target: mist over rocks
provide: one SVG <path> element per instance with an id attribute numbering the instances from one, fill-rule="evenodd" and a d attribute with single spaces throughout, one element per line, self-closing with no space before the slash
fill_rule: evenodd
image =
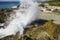
<path id="1" fill-rule="evenodd" d="M 38 3 L 34 2 L 32 0 L 28 1 L 26 0 L 24 1 L 24 0 L 21 0 L 21 6 L 24 7 L 24 8 L 27 7 L 26 11 L 24 12 L 24 14 L 23 14 L 19 11 L 19 9 L 18 10 L 16 10 L 16 15 L 14 16 L 14 15 L 10 15 L 13 16 L 13 19 L 10 20 L 9 18 L 10 22 L 5 29 L 0 29 L 0 38 L 2 38 L 10 35 L 15 35 L 18 32 L 20 33 L 21 36 L 24 33 L 24 28 L 26 28 L 27 25 L 30 24 L 33 21 L 36 20 L 38 16 L 37 12 L 38 13 Z M 1 32 L 1 30 L 3 31 Z M 28 5 L 26 6 L 26 5 Z M 34 10 L 36 10 L 34 11 Z M 4 32 L 6 32 L 4 33 Z M 23 4 L 24 4 L 24 5 Z M 29 6 L 30 5 L 30 6 Z M 28 7 L 27 7 L 28 6 Z M 33 12 L 33 13 L 32 13 Z M 31 16 L 30 15 L 31 15 Z M 12 17 L 11 17 L 12 18 Z M 8 21 L 9 22 L 9 21 Z"/>

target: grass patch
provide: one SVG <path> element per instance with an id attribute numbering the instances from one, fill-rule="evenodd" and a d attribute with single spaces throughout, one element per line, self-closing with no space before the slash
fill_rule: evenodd
<path id="1" fill-rule="evenodd" d="M 44 2 L 40 2 L 44 4 L 46 3 L 50 5 L 51 6 L 60 6 L 60 1 L 48 1 Z"/>
<path id="2" fill-rule="evenodd" d="M 47 3 L 51 6 L 60 6 L 60 2 L 51 2 L 53 3 Z"/>

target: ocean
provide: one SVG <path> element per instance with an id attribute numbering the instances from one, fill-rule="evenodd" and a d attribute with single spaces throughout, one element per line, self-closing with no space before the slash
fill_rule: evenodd
<path id="1" fill-rule="evenodd" d="M 16 1 L 14 2 L 0 2 L 0 8 L 11 8 L 11 7 L 20 5 L 20 2 Z"/>

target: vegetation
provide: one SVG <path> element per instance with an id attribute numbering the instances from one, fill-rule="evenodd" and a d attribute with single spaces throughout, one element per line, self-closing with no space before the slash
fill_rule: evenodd
<path id="1" fill-rule="evenodd" d="M 59 2 L 60 0 L 51 0 L 49 1 Z"/>
<path id="2" fill-rule="evenodd" d="M 51 5 L 49 6 L 60 6 L 60 2 L 52 2 L 47 4 Z"/>

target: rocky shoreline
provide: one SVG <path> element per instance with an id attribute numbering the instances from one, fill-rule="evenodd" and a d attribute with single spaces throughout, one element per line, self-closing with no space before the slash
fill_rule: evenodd
<path id="1" fill-rule="evenodd" d="M 39 3 L 40 10 L 44 12 L 57 12 L 55 13 L 60 12 L 60 6 L 51 6 L 47 3 Z"/>
<path id="2" fill-rule="evenodd" d="M 53 23 L 53 20 L 41 20 L 41 19 L 37 22 L 37 26 L 36 27 L 34 23 L 36 22 L 32 23 L 33 27 L 31 28 L 29 28 L 25 29 L 24 34 L 20 36 L 19 37 L 19 33 L 18 33 L 15 35 L 11 35 L 1 39 L 0 40 L 60 40 L 60 24 L 57 24 Z M 1 21 L 0 22 L 4 23 L 5 21 L 6 19 L 7 21 L 8 14 L 9 16 L 11 11 L 13 13 L 14 8 L 13 10 L 11 9 L 1 9 L 0 12 L 0 19 Z M 6 14 L 5 15 L 5 13 L 6 13 Z M 41 23 L 38 23 L 39 22 Z"/>
<path id="3" fill-rule="evenodd" d="M 0 39 L 1 40 L 60 40 L 60 36 L 59 38 L 60 34 L 60 30 L 59 32 L 60 28 L 59 25 L 53 24 L 51 20 L 47 22 L 46 22 L 42 25 L 35 27 L 33 25 L 33 27 L 26 30 L 25 29 L 25 33 L 21 36 L 20 37 L 18 32 L 14 37 L 13 35 L 5 37 L 6 38 Z"/>

